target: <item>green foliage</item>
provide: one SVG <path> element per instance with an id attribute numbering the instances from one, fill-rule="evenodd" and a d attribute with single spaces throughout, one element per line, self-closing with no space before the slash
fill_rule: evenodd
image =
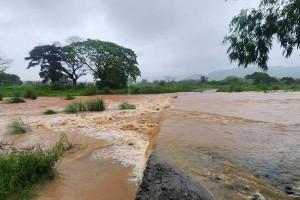
<path id="1" fill-rule="evenodd" d="M 96 99 L 89 100 L 86 102 L 73 102 L 66 106 L 65 111 L 67 113 L 74 113 L 86 111 L 101 111 L 105 110 L 105 106 L 103 100 L 98 98 Z"/>
<path id="2" fill-rule="evenodd" d="M 25 101 L 21 96 L 20 98 L 20 93 L 19 92 L 15 92 L 13 96 L 5 101 L 7 102 L 5 103 L 11 103 L 9 104 L 16 103 L 24 103 Z"/>
<path id="3" fill-rule="evenodd" d="M 14 74 L 10 74 L 2 72 L 0 72 L 0 85 L 21 85 L 23 84 L 21 80 L 20 81 L 20 77 Z"/>
<path id="4" fill-rule="evenodd" d="M 64 98 L 64 100 L 71 100 L 75 99 L 75 97 L 69 94 L 67 94 Z"/>
<path id="5" fill-rule="evenodd" d="M 48 150 L 43 150 L 39 147 L 24 151 L 14 151 L 8 154 L 0 155 L 0 199 L 25 199 L 29 198 L 29 190 L 31 189 L 32 185 L 38 182 L 50 179 L 53 179 L 55 171 L 55 164 L 58 160 L 62 154 L 66 147 L 66 136 L 62 135 L 60 140 L 52 149 Z"/>
<path id="6" fill-rule="evenodd" d="M 8 128 L 9 134 L 20 134 L 28 132 L 32 131 L 31 130 L 29 123 L 24 122 L 21 118 L 18 118 L 13 120 L 9 123 Z"/>
<path id="7" fill-rule="evenodd" d="M 230 24 L 230 35 L 224 37 L 224 43 L 229 43 L 230 45 L 227 51 L 230 61 L 237 61 L 239 66 L 243 66 L 246 67 L 251 64 L 256 64 L 261 68 L 266 71 L 268 68 L 269 53 L 272 47 L 273 40 L 279 41 L 278 42 L 283 49 L 283 54 L 287 59 L 293 52 L 294 48 L 298 49 L 300 44 L 300 26 L 299 22 L 300 18 L 299 11 L 300 13 L 300 8 L 298 0 L 283 1 L 279 0 L 261 0 L 260 6 L 256 9 L 249 9 L 243 10 L 236 16 L 232 20 Z"/>
<path id="8" fill-rule="evenodd" d="M 86 109 L 89 111 L 101 111 L 105 110 L 105 106 L 103 100 L 98 98 L 96 99 L 92 99 L 86 102 L 85 105 Z"/>
<path id="9" fill-rule="evenodd" d="M 208 77 L 206 76 L 201 76 L 200 79 L 200 83 L 204 84 L 207 83 L 208 83 Z"/>
<path id="10" fill-rule="evenodd" d="M 93 96 L 98 94 L 98 91 L 96 86 L 89 86 L 85 89 L 84 94 L 84 96 Z"/>
<path id="11" fill-rule="evenodd" d="M 33 100 L 37 99 L 37 97 L 36 92 L 31 88 L 29 88 L 25 90 L 24 98 L 29 98 Z"/>
<path id="12" fill-rule="evenodd" d="M 128 109 L 135 109 L 136 108 L 134 104 L 131 104 L 127 102 L 124 102 L 119 105 L 119 109 L 123 110 Z"/>
<path id="13" fill-rule="evenodd" d="M 247 75 L 246 74 L 245 79 L 252 80 L 254 85 L 263 84 L 269 84 L 278 82 L 276 78 L 274 77 L 270 77 L 268 74 L 260 72 L 255 72 L 252 74 Z"/>
<path id="14" fill-rule="evenodd" d="M 121 88 L 126 86 L 128 81 L 135 81 L 138 75 L 140 77 L 140 71 L 137 66 L 136 55 L 131 49 L 125 48 L 114 43 L 97 40 L 88 39 L 87 41 L 76 42 L 72 44 L 73 47 L 77 53 L 81 60 L 85 60 L 86 66 L 93 73 L 94 79 L 99 81 L 99 87 Z"/>
<path id="15" fill-rule="evenodd" d="M 43 114 L 48 115 L 58 114 L 57 113 L 57 112 L 51 109 L 47 109 L 47 110 L 43 112 Z"/>
<path id="16" fill-rule="evenodd" d="M 0 93 L 0 101 L 3 101 L 3 95 L 4 94 Z"/>
<path id="17" fill-rule="evenodd" d="M 106 94 L 110 94 L 111 93 L 111 89 L 108 87 L 104 87 L 103 89 L 103 93 Z"/>
<path id="18" fill-rule="evenodd" d="M 294 78 L 290 77 L 284 77 L 280 79 L 280 81 L 288 85 L 290 85 L 296 82 Z"/>
<path id="19" fill-rule="evenodd" d="M 84 103 L 75 101 L 71 103 L 66 106 L 65 111 L 67 113 L 75 113 L 79 112 L 86 111 L 86 107 Z"/>

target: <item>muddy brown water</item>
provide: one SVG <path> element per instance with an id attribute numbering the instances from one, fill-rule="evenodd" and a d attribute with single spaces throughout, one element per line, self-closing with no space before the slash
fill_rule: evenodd
<path id="1" fill-rule="evenodd" d="M 0 141 L 12 140 L 17 147 L 24 147 L 38 144 L 47 149 L 58 140 L 60 133 L 66 133 L 71 140 L 82 145 L 82 149 L 68 156 L 61 161 L 57 169 L 58 173 L 54 180 L 48 183 L 37 187 L 34 199 L 134 199 L 151 144 L 151 138 L 156 138 L 154 148 L 160 159 L 173 164 L 211 191 L 216 199 L 248 199 L 256 194 L 262 195 L 267 199 L 295 199 L 285 193 L 284 188 L 291 185 L 296 194 L 300 189 L 300 93 L 281 92 L 283 93 L 191 93 L 178 94 L 177 100 L 172 100 L 172 95 L 147 95 L 127 96 L 123 95 L 102 96 L 107 104 L 107 110 L 102 113 L 83 113 L 71 115 L 60 112 L 68 102 L 56 97 L 42 98 L 22 104 L 9 105 L 5 104 L 0 104 Z M 16 117 L 20 117 L 31 124 L 33 132 L 19 136 L 9 136 L 6 132 L 6 126 L 9 120 Z M 130 111 L 120 111 L 117 107 L 121 101 L 128 101 L 137 105 L 137 109 Z M 41 114 L 47 107 L 60 111 L 59 115 L 45 116 Z M 159 133 L 155 134 L 159 129 L 159 117 L 160 113 L 164 113 Z M 79 100 L 85 100 L 91 97 L 78 97 Z M 171 100 L 174 108 L 169 109 L 171 106 Z"/>
<path id="2" fill-rule="evenodd" d="M 300 93 L 293 93 L 283 92 L 279 93 L 190 93 L 180 96 L 173 102 L 174 108 L 167 112 L 154 148 L 162 161 L 166 161 L 176 165 L 185 173 L 197 180 L 211 191 L 216 199 L 249 199 L 256 194 L 268 199 L 293 199 L 297 197 L 285 194 L 286 186 L 293 187 L 293 193 L 299 192 L 300 178 Z"/>

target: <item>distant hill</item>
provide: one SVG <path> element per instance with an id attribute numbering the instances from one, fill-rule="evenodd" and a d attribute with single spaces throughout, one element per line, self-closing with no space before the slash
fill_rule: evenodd
<path id="1" fill-rule="evenodd" d="M 222 80 L 226 78 L 227 76 L 231 76 L 244 77 L 245 75 L 253 73 L 258 71 L 260 72 L 264 72 L 256 67 L 250 67 L 245 69 L 243 68 L 236 68 L 224 70 L 219 70 L 212 72 L 207 75 L 209 78 L 209 80 Z M 276 67 L 269 67 L 269 70 L 266 72 L 271 76 L 272 76 L 280 78 L 285 77 L 289 77 L 300 78 L 300 66 L 298 67 L 286 67 L 278 66 Z"/>

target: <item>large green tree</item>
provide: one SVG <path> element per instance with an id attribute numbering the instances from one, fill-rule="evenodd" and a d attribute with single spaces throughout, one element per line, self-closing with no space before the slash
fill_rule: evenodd
<path id="1" fill-rule="evenodd" d="M 63 77 L 61 60 L 62 62 L 61 54 L 62 56 L 62 48 L 57 46 L 55 44 L 51 45 L 42 45 L 34 47 L 29 53 L 29 56 L 24 59 L 30 61 L 27 68 L 28 69 L 32 67 L 40 66 L 40 72 L 39 74 L 42 79 L 43 77 L 43 83 L 50 81 L 53 83 L 53 82 L 57 82 Z"/>
<path id="2" fill-rule="evenodd" d="M 88 39 L 88 40 L 72 43 L 72 47 L 76 53 L 76 58 L 82 62 L 84 62 L 89 71 L 93 73 L 94 79 L 98 82 L 101 87 L 120 88 L 125 87 L 128 81 L 136 81 L 137 76 L 140 76 L 140 72 L 137 61 L 137 57 L 133 50 L 123 47 L 113 43 L 97 40 Z"/>
<path id="3" fill-rule="evenodd" d="M 256 64 L 264 70 L 268 70 L 269 53 L 272 47 L 273 42 L 276 40 L 283 49 L 283 54 L 286 58 L 290 57 L 294 50 L 295 49 L 299 49 L 300 45 L 300 0 L 261 0 L 257 9 L 244 9 L 236 16 L 232 20 L 230 24 L 230 34 L 224 37 L 224 42 L 230 45 L 227 51 L 230 61 L 237 61 L 239 66 L 243 66 L 246 67 L 251 64 Z"/>
<path id="4" fill-rule="evenodd" d="M 76 85 L 78 79 L 86 74 L 86 69 L 80 59 L 79 60 L 77 56 L 76 57 L 77 53 L 71 44 L 62 47 L 55 44 L 49 45 L 42 45 L 34 47 L 29 53 L 29 56 L 24 59 L 30 61 L 28 65 L 28 69 L 32 67 L 40 66 L 40 72 L 39 74 L 42 79 L 43 77 L 43 82 L 51 81 L 52 83 L 60 81 L 62 78 L 66 77 L 72 80 L 73 84 Z"/>
<path id="5" fill-rule="evenodd" d="M 267 84 L 276 83 L 279 81 L 274 77 L 270 77 L 267 73 L 259 72 L 255 72 L 253 73 L 245 76 L 246 81 L 247 80 L 252 80 L 254 85 L 263 84 Z"/>

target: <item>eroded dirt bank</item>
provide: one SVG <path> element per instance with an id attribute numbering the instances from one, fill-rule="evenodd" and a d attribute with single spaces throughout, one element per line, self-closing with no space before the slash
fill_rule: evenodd
<path id="1" fill-rule="evenodd" d="M 71 101 L 65 101 L 58 97 L 41 97 L 34 101 L 30 100 L 22 104 L 0 104 L 0 141 L 13 142 L 13 146 L 17 148 L 28 148 L 35 145 L 39 145 L 46 149 L 54 145 L 63 132 L 67 135 L 71 143 L 76 144 L 76 149 L 61 160 L 57 169 L 58 173 L 54 180 L 40 186 L 36 187 L 34 199 L 134 199 L 138 185 L 141 181 L 147 157 L 147 152 L 150 141 L 155 132 L 160 119 L 161 112 L 171 107 L 170 103 L 172 95 L 111 95 L 100 97 L 104 99 L 107 109 L 103 112 L 87 112 L 75 114 L 67 114 L 63 112 L 64 107 Z M 22 120 L 30 124 L 32 132 L 20 135 L 9 135 L 7 132 L 7 126 L 10 121 L 16 118 L 22 118 Z M 132 110 L 119 110 L 118 105 L 125 100 L 136 105 L 136 109 Z M 47 109 L 59 110 L 59 114 L 53 115 L 45 115 L 41 114 Z M 84 101 L 90 98 L 97 98 L 95 97 L 77 97 L 76 101 Z"/>

